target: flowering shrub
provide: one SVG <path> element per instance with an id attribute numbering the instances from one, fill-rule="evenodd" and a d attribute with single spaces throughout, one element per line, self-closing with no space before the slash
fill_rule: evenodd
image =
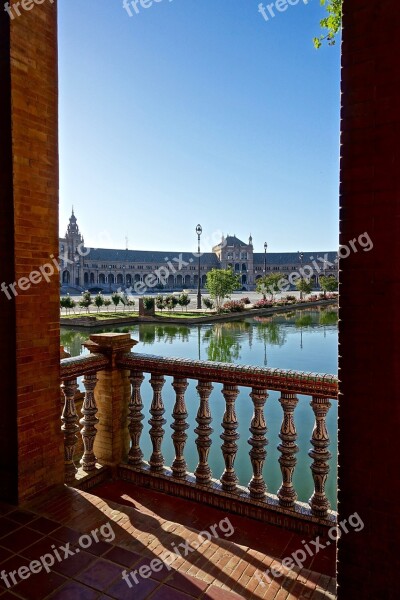
<path id="1" fill-rule="evenodd" d="M 245 297 L 240 300 L 240 301 L 244 303 L 246 305 L 251 304 L 250 299 L 247 297 Z"/>
<path id="2" fill-rule="evenodd" d="M 227 301 L 229 302 L 224 303 L 223 308 L 224 311 L 229 312 L 239 312 L 244 311 L 244 305 L 243 301 Z"/>
<path id="3" fill-rule="evenodd" d="M 288 303 L 293 303 L 297 301 L 297 300 L 296 296 L 292 295 L 287 295 L 286 298 L 285 298 Z"/>
<path id="4" fill-rule="evenodd" d="M 272 300 L 262 299 L 253 304 L 254 308 L 268 308 L 273 306 Z"/>

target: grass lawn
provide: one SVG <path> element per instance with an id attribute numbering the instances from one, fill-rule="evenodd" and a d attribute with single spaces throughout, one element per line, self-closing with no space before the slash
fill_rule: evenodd
<path id="1" fill-rule="evenodd" d="M 61 318 L 70 319 L 82 317 L 95 317 L 99 320 L 104 320 L 114 318 L 125 318 L 138 317 L 138 312 L 133 311 L 119 312 L 112 311 L 106 312 L 101 312 L 97 313 L 96 311 L 91 311 L 90 313 L 68 314 L 69 315 L 61 314 Z"/>
<path id="2" fill-rule="evenodd" d="M 167 311 L 156 311 L 154 316 L 160 317 L 164 317 L 183 318 L 181 319 L 190 318 L 194 318 L 198 317 L 209 316 L 214 313 L 206 312 L 195 312 Z"/>
<path id="3" fill-rule="evenodd" d="M 61 313 L 61 318 L 66 319 L 71 319 L 83 317 L 96 317 L 96 319 L 100 321 L 109 319 L 118 318 L 122 319 L 135 317 L 139 316 L 137 311 L 127 311 L 123 312 L 119 311 L 98 312 L 90 310 L 90 313 L 79 313 L 75 314 L 73 313 L 66 315 Z M 157 318 L 170 317 L 180 319 L 186 319 L 205 316 L 209 316 L 214 313 L 206 312 L 202 312 L 160 311 L 156 311 L 155 315 Z"/>

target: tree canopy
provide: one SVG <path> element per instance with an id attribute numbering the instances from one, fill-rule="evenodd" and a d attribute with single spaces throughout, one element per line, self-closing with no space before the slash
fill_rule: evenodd
<path id="1" fill-rule="evenodd" d="M 207 273 L 206 289 L 209 291 L 211 298 L 215 300 L 216 307 L 219 311 L 223 300 L 227 297 L 234 291 L 240 287 L 240 280 L 238 275 L 237 275 L 230 269 L 213 269 Z"/>
<path id="2" fill-rule="evenodd" d="M 324 32 L 319 37 L 315 37 L 313 40 L 315 48 L 320 48 L 325 40 L 330 46 L 335 45 L 337 37 L 342 27 L 342 12 L 343 0 L 320 0 L 320 4 L 325 7 L 328 14 L 320 22 L 321 27 Z"/>

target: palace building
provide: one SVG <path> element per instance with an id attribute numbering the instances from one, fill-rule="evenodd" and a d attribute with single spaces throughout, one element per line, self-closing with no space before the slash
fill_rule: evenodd
<path id="1" fill-rule="evenodd" d="M 157 251 L 86 248 L 82 234 L 79 229 L 73 209 L 65 236 L 59 240 L 59 246 L 61 261 L 61 280 L 62 292 L 100 289 L 106 292 L 130 288 L 135 292 L 145 288 L 172 290 L 195 289 L 198 284 L 198 254 L 178 250 Z M 337 277 L 337 252 L 327 251 L 305 252 L 301 255 L 297 252 L 276 253 L 272 252 L 255 252 L 251 235 L 246 243 L 233 235 L 222 236 L 221 242 L 212 248 L 212 252 L 204 252 L 200 258 L 200 269 L 201 287 L 204 288 L 208 271 L 217 268 L 225 269 L 230 267 L 239 275 L 243 290 L 254 290 L 257 279 L 271 272 L 291 273 L 309 265 L 313 268 L 313 284 L 318 287 L 318 274 L 331 274 Z"/>

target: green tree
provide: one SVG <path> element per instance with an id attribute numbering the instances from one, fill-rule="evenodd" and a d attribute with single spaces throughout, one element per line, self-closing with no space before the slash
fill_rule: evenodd
<path id="1" fill-rule="evenodd" d="M 158 309 L 162 312 L 166 307 L 166 303 L 164 298 L 161 294 L 156 297 L 156 301 L 155 301 L 157 309 Z"/>
<path id="2" fill-rule="evenodd" d="M 335 277 L 333 276 L 327 276 L 323 275 L 325 276 L 320 276 L 319 279 L 320 286 L 324 293 L 324 297 L 326 296 L 326 292 L 332 292 L 337 290 L 338 288 L 338 283 Z"/>
<path id="3" fill-rule="evenodd" d="M 90 292 L 88 291 L 84 291 L 86 292 L 82 292 L 82 297 L 80 301 L 79 302 L 79 306 L 83 308 L 86 308 L 87 313 L 91 312 L 90 311 L 90 307 L 93 303 Z"/>
<path id="4" fill-rule="evenodd" d="M 174 310 L 178 303 L 178 299 L 176 296 L 172 295 L 168 295 L 165 300 L 165 304 L 167 308 L 173 311 L 175 311 Z"/>
<path id="5" fill-rule="evenodd" d="M 153 297 L 145 297 L 144 295 L 143 300 L 143 305 L 146 310 L 151 311 L 154 307 L 155 301 Z"/>
<path id="6" fill-rule="evenodd" d="M 104 300 L 104 305 L 107 309 L 108 312 L 108 308 L 111 304 L 112 303 L 110 299 L 108 299 L 108 298 Z"/>
<path id="7" fill-rule="evenodd" d="M 181 293 L 178 299 L 179 304 L 182 308 L 182 312 L 184 307 L 187 312 L 187 307 L 190 303 L 190 299 L 188 294 L 185 293 Z"/>
<path id="8" fill-rule="evenodd" d="M 113 303 L 115 308 L 115 313 L 117 310 L 117 308 L 121 300 L 121 297 L 119 293 L 118 292 L 114 292 L 111 297 L 112 303 Z"/>
<path id="9" fill-rule="evenodd" d="M 319 49 L 325 40 L 330 46 L 335 45 L 337 37 L 342 27 L 342 12 L 343 0 L 320 0 L 320 4 L 325 7 L 328 14 L 320 21 L 320 25 L 324 32 L 321 36 L 313 38 L 314 45 L 316 49 Z"/>
<path id="10" fill-rule="evenodd" d="M 94 303 L 97 308 L 97 312 L 99 312 L 99 310 L 103 305 L 104 307 L 104 299 L 101 293 L 99 293 L 95 296 L 94 301 Z"/>
<path id="11" fill-rule="evenodd" d="M 203 297 L 203 303 L 205 307 L 205 308 L 210 310 L 213 309 L 214 305 L 214 303 L 212 299 L 207 297 Z"/>
<path id="12" fill-rule="evenodd" d="M 262 294 L 264 299 L 266 299 L 266 295 L 268 292 L 271 296 L 271 300 L 273 300 L 274 293 L 279 292 L 281 288 L 279 284 L 284 277 L 284 275 L 280 273 L 272 273 L 262 277 L 257 280 L 256 284 L 256 288 L 257 292 Z"/>
<path id="13" fill-rule="evenodd" d="M 305 278 L 300 278 L 302 279 L 297 280 L 296 285 L 297 288 L 300 293 L 300 298 L 302 301 L 303 295 L 303 293 L 306 297 L 306 295 L 311 293 L 312 289 L 312 285 L 310 281 Z"/>
<path id="14" fill-rule="evenodd" d="M 204 341 L 208 342 L 208 347 L 206 348 L 207 358 L 209 361 L 225 362 L 231 363 L 240 359 L 240 354 L 241 346 L 236 337 L 225 328 L 223 324 L 217 323 L 213 328 L 206 331 L 204 337 Z"/>
<path id="15" fill-rule="evenodd" d="M 211 298 L 215 300 L 217 310 L 220 311 L 223 300 L 230 295 L 233 291 L 240 288 L 240 280 L 239 276 L 234 274 L 233 270 L 228 268 L 229 269 L 213 269 L 207 273 L 206 289 L 209 291 Z"/>

